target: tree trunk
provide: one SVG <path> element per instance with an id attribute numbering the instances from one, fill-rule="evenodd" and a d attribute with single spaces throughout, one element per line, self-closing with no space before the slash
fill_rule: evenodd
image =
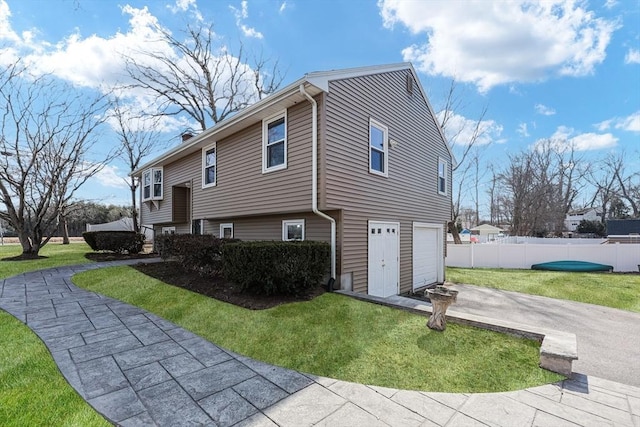
<path id="1" fill-rule="evenodd" d="M 20 243 L 22 247 L 22 258 L 26 259 L 30 259 L 37 258 L 39 253 L 40 248 L 40 244 L 34 244 L 34 240 L 32 236 L 27 232 L 20 232 L 19 237 Z"/>
<path id="2" fill-rule="evenodd" d="M 462 244 L 461 238 L 460 238 L 455 221 L 449 221 L 448 224 L 448 232 L 452 234 L 454 241 L 455 244 Z"/>
<path id="3" fill-rule="evenodd" d="M 63 235 L 63 239 L 62 244 L 65 245 L 71 244 L 70 243 L 68 227 L 68 221 L 66 217 L 64 217 L 62 221 Z"/>

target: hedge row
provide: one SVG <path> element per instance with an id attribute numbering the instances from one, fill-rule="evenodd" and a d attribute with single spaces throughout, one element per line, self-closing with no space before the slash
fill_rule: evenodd
<path id="1" fill-rule="evenodd" d="M 235 239 L 219 239 L 211 235 L 172 234 L 170 235 L 161 235 L 156 238 L 156 249 L 161 257 L 165 260 L 172 258 L 176 259 L 186 271 L 193 271 L 203 276 L 208 276 L 222 273 L 222 256 L 221 252 L 223 245 L 239 241 Z"/>
<path id="2" fill-rule="evenodd" d="M 330 264 L 330 245 L 323 242 L 306 241 L 302 242 L 289 242 L 259 241 L 257 242 L 242 242 L 225 245 L 222 251 L 223 267 L 225 278 L 241 286 L 243 291 L 270 295 L 275 294 L 302 294 L 318 285 L 328 271 Z"/>
<path id="3" fill-rule="evenodd" d="M 145 240 L 145 234 L 137 233 L 133 231 L 91 231 L 83 233 L 83 237 L 86 243 L 95 251 L 107 251 L 119 253 L 125 253 L 136 254 L 142 251 Z"/>

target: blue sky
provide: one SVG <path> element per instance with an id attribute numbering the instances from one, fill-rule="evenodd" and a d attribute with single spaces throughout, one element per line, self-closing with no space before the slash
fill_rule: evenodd
<path id="1" fill-rule="evenodd" d="M 169 1 L 41 0 L 0 0 L 0 63 L 5 64 L 21 56 L 37 72 L 50 72 L 80 87 L 96 91 L 122 77 L 124 67 L 118 53 L 151 45 L 157 38 L 156 23 L 178 35 L 187 23 L 213 23 L 220 44 L 236 49 L 239 43 L 278 61 L 288 84 L 307 72 L 408 61 L 413 63 L 436 111 L 442 110 L 451 79 L 456 79 L 459 104 L 453 112 L 451 133 L 461 133 L 453 152 L 459 153 L 466 135 L 485 107 L 481 154 L 482 168 L 504 165 L 509 155 L 534 146 L 538 140 L 553 138 L 572 145 L 588 161 L 597 161 L 610 153 L 624 151 L 628 159 L 627 169 L 640 169 L 640 0 L 557 1 L 531 2 L 522 1 L 356 0 L 345 1 L 277 0 L 173 0 Z M 128 203 L 129 198 L 123 178 L 127 167 L 115 161 L 77 195 L 106 203 Z M 179 143 L 179 135 L 187 123 L 183 119 L 164 122 L 162 139 L 170 145 Z M 107 131 L 102 139 L 105 147 L 117 142 Z"/>

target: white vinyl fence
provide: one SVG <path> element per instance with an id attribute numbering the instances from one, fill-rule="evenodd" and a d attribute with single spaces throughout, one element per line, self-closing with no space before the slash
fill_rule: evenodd
<path id="1" fill-rule="evenodd" d="M 640 263 L 640 244 L 581 244 L 577 245 L 569 244 L 525 244 L 447 244 L 447 250 L 446 265 L 451 267 L 474 268 L 501 268 L 530 269 L 532 264 L 555 261 L 572 260 L 594 262 L 613 266 L 615 272 L 638 272 Z"/>

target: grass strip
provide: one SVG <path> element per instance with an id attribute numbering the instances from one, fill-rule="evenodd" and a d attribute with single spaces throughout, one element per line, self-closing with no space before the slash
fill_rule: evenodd
<path id="1" fill-rule="evenodd" d="M 10 314 L 0 310 L 0 425 L 8 427 L 39 426 L 109 426 L 110 424 L 96 412 L 73 390 L 60 373 L 47 348 L 34 333 Z"/>
<path id="2" fill-rule="evenodd" d="M 447 267 L 446 274 L 447 280 L 456 283 L 461 283 L 548 297 L 593 304 L 636 312 L 640 312 L 640 274 L 599 273 L 559 272 L 533 270 L 499 269 L 477 268 L 471 269 Z"/>
<path id="3" fill-rule="evenodd" d="M 31 271 L 67 265 L 82 264 L 92 262 L 83 256 L 91 250 L 87 244 L 83 242 L 81 243 L 73 243 L 68 245 L 64 245 L 57 243 L 49 243 L 42 248 L 39 255 L 43 257 L 38 259 L 31 260 L 11 261 L 4 260 L 4 258 L 16 257 L 22 253 L 22 247 L 16 244 L 0 246 L 0 278 L 5 278 Z"/>

